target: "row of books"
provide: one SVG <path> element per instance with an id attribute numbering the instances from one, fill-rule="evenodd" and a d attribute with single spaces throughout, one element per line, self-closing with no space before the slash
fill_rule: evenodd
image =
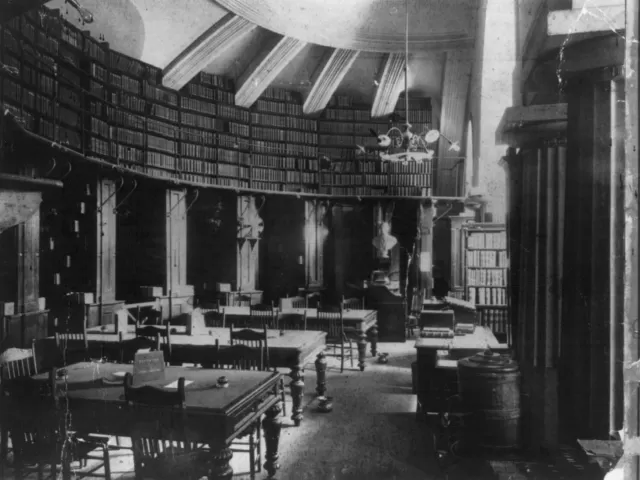
<path id="1" fill-rule="evenodd" d="M 298 93 L 279 88 L 269 87 L 262 93 L 262 98 L 270 100 L 275 100 L 285 102 L 300 103 L 300 98 Z"/>
<path id="2" fill-rule="evenodd" d="M 182 109 L 191 110 L 203 114 L 214 116 L 216 115 L 216 104 L 211 102 L 190 98 L 185 96 L 181 96 L 181 105 Z"/>
<path id="3" fill-rule="evenodd" d="M 288 130 L 251 126 L 251 136 L 256 139 L 267 140 L 272 141 L 293 143 L 308 144 L 314 145 L 317 144 L 318 138 L 317 134 L 295 130 Z"/>
<path id="4" fill-rule="evenodd" d="M 319 123 L 315 120 L 291 116 L 276 115 L 253 112 L 251 115 L 251 123 L 254 125 L 259 125 L 292 129 L 316 132 Z"/>
<path id="5" fill-rule="evenodd" d="M 470 232 L 467 239 L 467 248 L 484 249 L 506 249 L 506 232 Z"/>
<path id="6" fill-rule="evenodd" d="M 248 110 L 238 107 L 231 105 L 217 105 L 218 117 L 226 118 L 226 119 L 238 121 L 238 122 L 248 124 L 249 122 L 250 114 Z"/>
<path id="7" fill-rule="evenodd" d="M 228 78 L 204 72 L 200 72 L 197 77 L 198 82 L 204 85 L 208 85 L 230 91 L 234 90 L 234 84 L 232 80 Z"/>
<path id="8" fill-rule="evenodd" d="M 251 132 L 249 125 L 232 122 L 228 122 L 228 132 L 232 134 L 245 137 L 249 137 Z"/>
<path id="9" fill-rule="evenodd" d="M 87 36 L 84 40 L 84 53 L 90 57 L 103 63 L 106 63 L 108 58 L 108 46 L 102 44 L 102 45 L 97 42 L 92 38 Z"/>
<path id="10" fill-rule="evenodd" d="M 155 101 L 163 102 L 176 107 L 179 105 L 178 100 L 178 94 L 168 89 L 158 87 L 158 86 L 151 84 L 147 81 L 143 81 L 143 96 L 151 99 Z"/>
<path id="11" fill-rule="evenodd" d="M 192 127 L 196 127 L 200 129 L 212 131 L 220 130 L 223 124 L 220 120 L 211 117 L 188 113 L 183 112 L 180 117 L 181 121 L 180 123 L 187 126 Z"/>
<path id="12" fill-rule="evenodd" d="M 467 282 L 468 286 L 507 286 L 507 271 L 500 269 L 467 269 Z"/>
<path id="13" fill-rule="evenodd" d="M 505 250 L 501 251 L 497 250 L 484 250 L 479 249 L 475 250 L 467 250 L 466 255 L 467 267 L 496 267 L 507 268 L 508 266 L 507 252 Z"/>
<path id="14" fill-rule="evenodd" d="M 354 138 L 353 136 L 339 135 L 327 135 L 319 134 L 319 145 L 333 145 L 356 148 Z"/>
<path id="15" fill-rule="evenodd" d="M 137 77 L 141 77 L 145 73 L 146 65 L 138 60 L 112 50 L 109 50 L 109 65 L 110 69 L 114 69 L 122 72 L 126 72 Z"/>
<path id="16" fill-rule="evenodd" d="M 125 91 L 136 95 L 140 95 L 141 83 L 140 81 L 123 74 L 109 72 L 109 79 L 110 85 L 118 88 Z"/>
<path id="17" fill-rule="evenodd" d="M 496 305 L 507 305 L 506 288 L 496 288 L 474 287 L 468 287 L 467 294 L 468 301 L 475 304 Z"/>
<path id="18" fill-rule="evenodd" d="M 367 121 L 371 120 L 371 113 L 370 109 L 340 109 L 326 108 L 323 114 L 323 118 L 328 120 L 351 121 Z"/>
<path id="19" fill-rule="evenodd" d="M 302 105 L 291 103 L 285 103 L 273 101 L 258 99 L 255 105 L 256 110 L 262 112 L 280 114 L 286 115 L 290 115 L 303 116 Z"/>

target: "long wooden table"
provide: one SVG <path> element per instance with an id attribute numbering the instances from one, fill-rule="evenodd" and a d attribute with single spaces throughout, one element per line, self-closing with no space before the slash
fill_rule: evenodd
<path id="1" fill-rule="evenodd" d="M 348 309 L 343 311 L 343 320 L 345 327 L 353 330 L 355 339 L 357 342 L 360 370 L 364 372 L 365 364 L 367 339 L 371 342 L 371 353 L 374 357 L 377 353 L 378 332 L 377 325 L 377 312 L 374 310 L 350 310 Z M 276 309 L 279 316 L 279 320 L 285 322 L 288 316 L 302 316 L 306 312 L 308 319 L 317 319 L 317 309 L 313 308 L 288 308 L 283 310 Z M 232 322 L 236 319 L 242 322 L 247 322 L 250 317 L 250 307 L 222 307 L 228 322 Z"/>
<path id="2" fill-rule="evenodd" d="M 165 380 L 148 383 L 157 386 L 165 386 L 181 377 L 194 382 L 186 386 L 186 415 L 177 417 L 172 421 L 183 421 L 192 441 L 210 445 L 212 468 L 210 479 L 231 479 L 233 472 L 229 464 L 233 454 L 229 447 L 234 439 L 242 435 L 245 429 L 265 413 L 263 424 L 266 442 L 266 460 L 265 467 L 271 479 L 278 468 L 278 448 L 281 426 L 279 419 L 280 407 L 276 390 L 281 375 L 275 372 L 206 369 L 190 367 L 168 367 L 165 371 Z M 120 436 L 131 436 L 131 428 L 136 422 L 154 420 L 153 409 L 149 409 L 149 418 L 144 418 L 144 410 L 134 412 L 128 408 L 124 399 L 124 387 L 114 376 L 114 372 L 132 372 L 133 365 L 96 362 L 82 362 L 66 367 L 67 376 L 58 381 L 58 387 L 68 400 L 70 429 L 84 433 L 96 433 Z M 229 379 L 229 387 L 222 389 L 215 386 L 218 377 L 223 375 Z M 48 381 L 48 372 L 34 376 L 37 380 Z M 29 415 L 48 414 L 52 412 L 24 412 Z"/>
<path id="3" fill-rule="evenodd" d="M 326 333 L 317 331 L 296 331 L 292 330 L 281 332 L 277 330 L 267 330 L 268 355 L 271 368 L 290 368 L 292 407 L 292 419 L 298 426 L 303 418 L 302 400 L 304 395 L 304 365 L 315 359 L 317 381 L 316 392 L 322 396 L 326 391 L 326 372 L 327 364 L 324 352 L 326 345 Z M 186 326 L 171 327 L 171 358 L 173 363 L 180 364 L 184 363 L 205 364 L 215 363 L 215 342 L 217 339 L 222 349 L 230 344 L 229 328 L 206 328 L 204 334 L 186 335 Z M 110 359 L 119 359 L 120 349 L 120 340 L 114 329 L 114 324 L 90 329 L 86 332 L 90 350 L 96 351 L 96 346 L 101 350 L 101 354 Z M 135 326 L 129 325 L 127 333 L 122 336 L 123 340 L 133 339 L 135 335 Z"/>

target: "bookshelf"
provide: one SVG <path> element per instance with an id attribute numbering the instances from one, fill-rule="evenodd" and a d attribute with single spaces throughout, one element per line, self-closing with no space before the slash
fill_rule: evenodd
<path id="1" fill-rule="evenodd" d="M 504 306 L 508 304 L 507 293 L 508 263 L 506 245 L 506 230 L 504 225 L 498 224 L 487 224 L 469 223 L 462 226 L 464 239 L 464 259 L 465 291 L 467 300 L 478 305 Z"/>
<path id="2" fill-rule="evenodd" d="M 279 89 L 268 89 L 250 110 L 234 105 L 234 84 L 227 78 L 201 73 L 179 92 L 161 86 L 161 70 L 110 49 L 109 44 L 92 37 L 61 17 L 58 11 L 43 7 L 14 18 L 0 27 L 1 41 L 0 97 L 4 106 L 34 139 L 47 139 L 95 163 L 108 163 L 136 174 L 194 186 L 217 187 L 249 192 L 273 192 L 310 195 L 352 197 L 403 196 L 425 197 L 431 195 L 432 163 L 387 164 L 373 159 L 354 159 L 355 144 L 374 145 L 376 140 L 369 133 L 370 127 L 381 133 L 388 130 L 388 119 L 370 119 L 370 107 L 353 106 L 348 97 L 338 97 L 320 120 L 305 117 L 302 112 L 302 100 L 298 94 Z M 431 122 L 430 105 L 412 107 L 409 120 L 418 132 Z M 341 161 L 322 166 L 319 157 L 323 155 Z"/>

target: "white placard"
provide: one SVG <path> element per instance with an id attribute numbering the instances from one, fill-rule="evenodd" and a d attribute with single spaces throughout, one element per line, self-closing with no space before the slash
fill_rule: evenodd
<path id="1" fill-rule="evenodd" d="M 429 252 L 424 252 L 420 254 L 420 271 L 423 272 L 431 272 L 432 264 L 431 257 L 431 253 Z"/>

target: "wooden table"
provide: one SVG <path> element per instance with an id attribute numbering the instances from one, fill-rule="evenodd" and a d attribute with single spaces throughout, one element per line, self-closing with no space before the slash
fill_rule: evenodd
<path id="1" fill-rule="evenodd" d="M 354 330 L 354 336 L 357 342 L 359 358 L 359 367 L 362 372 L 365 368 L 366 346 L 368 337 L 371 344 L 371 353 L 374 357 L 377 353 L 378 330 L 377 327 L 377 312 L 374 310 L 344 310 L 343 315 L 344 326 Z M 317 319 L 317 309 L 313 308 L 289 308 L 281 310 L 276 309 L 281 321 L 286 321 L 286 316 L 303 316 L 306 310 L 308 319 Z M 240 321 L 247 321 L 250 316 L 250 307 L 232 307 L 223 307 L 228 323 L 233 322 L 235 317 Z"/>
<path id="2" fill-rule="evenodd" d="M 213 468 L 209 479 L 231 479 L 233 473 L 229 463 L 232 457 L 230 444 L 264 413 L 266 417 L 263 421 L 266 443 L 266 460 L 265 467 L 271 479 L 278 468 L 278 446 L 281 426 L 278 419 L 280 411 L 279 396 L 276 392 L 281 375 L 274 372 L 227 370 L 216 370 L 188 367 L 167 367 L 164 380 L 149 383 L 158 386 L 166 385 L 182 377 L 193 382 L 186 386 L 186 413 L 184 420 L 193 442 L 210 444 Z M 103 379 L 114 380 L 114 372 L 132 372 L 133 365 L 84 362 L 67 366 L 67 377 L 58 381 L 58 385 L 68 401 L 70 429 L 84 433 L 96 433 L 120 436 L 130 436 L 132 424 L 147 420 L 143 411 L 134 412 L 128 408 L 124 399 L 124 386 L 120 384 L 106 384 Z M 229 387 L 224 389 L 215 388 L 216 379 L 223 374 L 229 379 Z M 42 373 L 33 378 L 44 381 L 48 381 L 48 373 Z M 149 420 L 154 420 L 153 409 L 149 409 Z M 24 412 L 31 415 L 44 414 L 48 412 Z"/>
<path id="3" fill-rule="evenodd" d="M 489 348 L 496 351 L 506 350 L 507 346 L 499 343 L 489 328 L 482 326 L 476 326 L 473 334 L 457 335 L 451 338 L 417 338 L 415 345 L 417 351 L 416 386 L 418 397 L 418 405 L 419 409 L 423 407 L 429 411 L 438 411 L 442 406 L 440 402 L 442 399 L 434 397 L 434 385 L 436 390 L 439 384 L 457 384 L 457 361 L 483 351 Z M 439 356 L 439 352 L 446 352 L 446 361 Z M 452 362 L 456 362 L 454 369 L 452 363 Z"/>
<path id="4" fill-rule="evenodd" d="M 267 335 L 268 351 L 270 366 L 276 368 L 289 368 L 292 381 L 290 385 L 292 400 L 292 420 L 299 426 L 303 417 L 302 401 L 304 394 L 304 365 L 315 359 L 317 382 L 316 392 L 322 396 L 326 391 L 326 368 L 327 364 L 324 353 L 326 345 L 326 333 L 317 331 L 285 331 L 282 336 L 278 330 L 268 330 Z M 186 326 L 174 326 L 171 332 L 171 353 L 172 363 L 180 364 L 185 363 L 203 364 L 214 363 L 215 342 L 217 339 L 221 347 L 230 345 L 229 328 L 207 328 L 204 334 L 186 335 Z M 111 359 L 119 359 L 119 336 L 115 334 L 113 325 L 88 330 L 87 334 L 90 350 L 98 346 L 105 357 Z M 128 332 L 122 336 L 124 341 L 135 337 L 135 326 L 129 325 Z"/>

